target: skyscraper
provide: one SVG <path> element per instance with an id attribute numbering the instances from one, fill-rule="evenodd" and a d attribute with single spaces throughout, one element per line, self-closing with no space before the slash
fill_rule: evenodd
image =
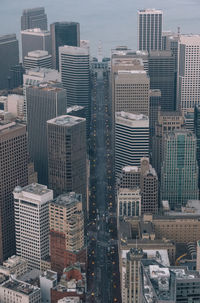
<path id="1" fill-rule="evenodd" d="M 13 66 L 19 64 L 19 50 L 18 41 L 15 34 L 11 34 L 13 35 L 8 35 L 0 36 L 0 85 L 0 89 L 6 89 L 9 87 L 9 83 L 10 69 Z"/>
<path id="2" fill-rule="evenodd" d="M 115 134 L 115 166 L 116 174 L 119 174 L 124 166 L 130 165 L 131 166 L 139 166 L 141 157 L 149 157 L 149 120 L 147 116 L 143 115 L 138 115 L 122 112 L 116 113 Z"/>
<path id="3" fill-rule="evenodd" d="M 75 192 L 82 195 L 83 207 L 83 211 L 87 211 L 86 197 L 87 189 L 86 162 L 86 120 L 75 116 L 65 115 L 47 121 L 47 130 L 48 152 L 48 183 L 50 188 L 54 190 L 55 196 L 67 192 Z"/>
<path id="4" fill-rule="evenodd" d="M 67 92 L 67 105 L 69 106 L 78 105 L 86 107 L 86 123 L 87 133 L 89 133 L 90 122 L 91 100 L 91 94 L 90 89 L 91 91 L 90 80 L 90 65 L 89 60 L 90 58 L 88 48 L 68 46 L 59 47 L 59 58 L 61 77 L 63 85 Z"/>
<path id="5" fill-rule="evenodd" d="M 194 114 L 194 132 L 196 136 L 197 140 L 197 147 L 196 154 L 199 170 L 199 176 L 198 185 L 200 189 L 200 106 L 197 106 L 196 104 Z"/>
<path id="6" fill-rule="evenodd" d="M 5 122 L 1 121 L 0 124 L 0 164 L 1 162 L 0 171 L 0 216 L 0 258 L 1 262 L 9 257 L 15 253 L 15 239 L 14 216 L 14 202 L 12 192 L 16 185 L 24 186 L 28 184 L 28 158 L 26 126 L 24 125 L 13 122 Z"/>
<path id="7" fill-rule="evenodd" d="M 23 13 L 21 17 L 21 30 L 23 30 L 35 28 L 39 28 L 43 30 L 47 30 L 47 16 L 45 13 L 45 9 L 42 7 L 37 8 L 27 9 L 23 10 Z"/>
<path id="8" fill-rule="evenodd" d="M 58 70 L 59 68 L 59 47 L 66 45 L 79 47 L 80 45 L 80 24 L 76 22 L 57 22 L 50 25 L 50 28 L 52 40 L 52 49 L 53 63 L 53 67 Z"/>
<path id="9" fill-rule="evenodd" d="M 55 270 L 58 274 L 62 274 L 64 268 L 77 262 L 86 263 L 86 251 L 84 239 L 84 215 L 82 209 L 82 200 L 81 195 L 72 192 L 66 194 L 60 195 L 49 204 L 50 236 L 50 243 L 51 265 L 52 270 Z"/>
<path id="10" fill-rule="evenodd" d="M 27 56 L 24 57 L 24 67 L 25 69 L 29 69 L 37 67 L 46 68 L 52 68 L 52 56 L 47 53 L 49 52 L 40 50 L 34 50 L 36 51 L 28 52 Z"/>
<path id="11" fill-rule="evenodd" d="M 162 31 L 163 13 L 161 10 L 151 9 L 147 9 L 143 10 L 139 10 L 138 13 L 138 49 L 141 50 L 145 50 L 149 51 L 154 50 L 161 50 L 162 48 Z"/>
<path id="12" fill-rule="evenodd" d="M 175 66 L 175 59 L 172 54 L 171 51 L 151 51 L 149 55 L 149 66 L 150 88 L 153 89 L 159 89 L 161 92 L 160 106 L 163 111 L 171 111 L 176 109 L 176 106 L 174 98 L 174 88 Z"/>
<path id="13" fill-rule="evenodd" d="M 163 152 L 163 158 L 161 174 L 161 200 L 168 200 L 171 208 L 179 208 L 182 206 L 186 205 L 188 200 L 196 200 L 199 198 L 198 181 L 198 166 L 196 158 L 196 138 L 193 133 L 187 130 L 175 130 L 164 137 L 164 141 Z"/>
<path id="14" fill-rule="evenodd" d="M 53 198 L 53 191 L 48 189 L 47 190 L 47 186 L 42 185 L 38 184 L 31 184 L 22 188 L 18 186 L 14 189 L 15 219 L 16 247 L 16 253 L 20 256 L 28 261 L 28 267 L 41 270 L 41 260 L 42 260 L 49 256 L 49 213 L 48 211 L 49 207 L 49 203 Z"/>
<path id="15" fill-rule="evenodd" d="M 200 35 L 181 35 L 179 39 L 179 55 L 178 53 L 179 58 L 178 67 L 179 65 L 178 72 L 178 97 L 179 107 L 184 111 L 194 111 L 195 105 L 200 105 L 200 89 L 199 91 L 200 81 L 199 75 L 200 69 Z"/>
<path id="16" fill-rule="evenodd" d="M 161 91 L 158 89 L 152 89 L 154 90 L 150 90 L 149 94 L 150 96 L 149 113 L 149 119 L 150 137 L 150 155 L 152 158 L 152 141 L 153 137 L 155 134 L 155 128 L 156 124 L 158 121 L 158 114 L 160 107 Z"/>
<path id="17" fill-rule="evenodd" d="M 33 51 L 40 50 L 46 51 L 50 54 L 52 53 L 51 44 L 51 34 L 49 31 L 38 29 L 40 28 L 36 28 L 32 29 L 28 29 L 23 31 L 21 31 L 22 51 L 22 58 L 24 61 L 24 57 L 28 55 L 28 53 Z"/>
<path id="18" fill-rule="evenodd" d="M 35 165 L 35 169 L 38 173 L 38 179 L 40 184 L 48 184 L 48 172 L 47 149 L 47 136 L 46 121 L 62 114 L 66 113 L 66 91 L 63 89 L 61 84 L 49 81 L 49 82 L 40 84 L 33 86 L 27 87 L 26 91 L 27 111 L 27 124 L 28 134 L 29 152 L 32 159 Z"/>

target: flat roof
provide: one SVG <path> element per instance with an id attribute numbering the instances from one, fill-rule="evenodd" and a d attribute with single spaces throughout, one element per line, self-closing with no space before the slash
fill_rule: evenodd
<path id="1" fill-rule="evenodd" d="M 57 117 L 47 121 L 48 124 L 53 124 L 59 126 L 63 126 L 67 127 L 66 126 L 70 127 L 78 124 L 81 122 L 83 122 L 87 120 L 84 118 L 68 115 L 63 115 L 58 117 Z"/>
<path id="2" fill-rule="evenodd" d="M 39 288 L 26 283 L 21 281 L 15 280 L 11 280 L 7 281 L 1 285 L 4 288 L 10 289 L 10 290 L 21 293 L 28 296 L 36 291 L 39 291 Z"/>
<path id="3" fill-rule="evenodd" d="M 14 192 L 19 192 L 21 191 L 37 195 L 42 196 L 42 195 L 46 195 L 48 193 L 52 192 L 52 190 L 48 189 L 47 186 L 36 183 L 31 183 L 33 184 L 30 184 L 22 188 L 18 186 L 14 189 Z"/>
<path id="4" fill-rule="evenodd" d="M 149 120 L 148 116 L 147 116 L 143 114 L 135 114 L 122 111 L 120 112 L 116 112 L 116 118 L 122 118 L 130 121 L 134 121 Z"/>
<path id="5" fill-rule="evenodd" d="M 68 192 L 70 193 L 65 193 L 61 195 L 60 195 L 52 201 L 49 203 L 54 204 L 66 207 L 69 206 L 71 207 L 72 204 L 75 203 L 82 201 L 82 198 L 81 194 L 77 194 L 74 192 Z"/>

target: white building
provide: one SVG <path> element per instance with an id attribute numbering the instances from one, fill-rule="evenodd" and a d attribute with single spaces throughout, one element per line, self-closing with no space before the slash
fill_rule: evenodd
<path id="1" fill-rule="evenodd" d="M 125 112 L 116 112 L 115 135 L 115 164 L 116 174 L 121 173 L 122 168 L 125 166 L 139 166 L 141 158 L 148 157 L 149 153 L 149 121 L 148 117 L 144 115 L 132 114 Z"/>
<path id="2" fill-rule="evenodd" d="M 51 301 L 51 288 L 55 287 L 57 284 L 57 273 L 53 271 L 49 270 L 46 270 L 40 277 L 40 282 L 41 296 L 42 302 L 46 303 L 48 302 L 50 303 Z"/>
<path id="3" fill-rule="evenodd" d="M 189 111 L 193 111 L 195 104 L 200 105 L 200 35 L 181 35 L 179 39 L 179 55 L 178 53 L 179 58 L 178 62 L 179 66 L 178 73 L 178 98 L 179 106 L 184 112 Z"/>
<path id="4" fill-rule="evenodd" d="M 79 297 L 65 297 L 65 298 L 58 300 L 57 303 L 80 303 L 81 302 Z"/>
<path id="5" fill-rule="evenodd" d="M 12 95 L 8 95 L 7 104 L 7 111 L 11 113 L 14 117 L 18 117 L 22 119 L 23 119 L 24 115 L 24 96 L 13 94 Z"/>
<path id="6" fill-rule="evenodd" d="M 41 295 L 40 288 L 36 287 L 24 282 L 12 279 L 9 280 L 0 285 L 0 302 L 7 303 L 13 302 L 14 303 L 40 303 L 41 301 Z"/>
<path id="7" fill-rule="evenodd" d="M 34 50 L 36 51 L 28 52 L 28 55 L 24 57 L 24 68 L 27 69 L 33 68 L 35 67 L 50 68 L 48 69 L 52 68 L 52 56 L 47 53 L 49 52 L 42 50 Z"/>
<path id="8" fill-rule="evenodd" d="M 41 260 L 49 255 L 49 222 L 48 207 L 49 201 L 53 199 L 53 191 L 46 188 L 48 187 L 43 185 L 37 184 L 31 184 L 23 188 L 19 187 L 19 186 L 15 188 L 14 193 L 15 221 L 16 245 L 16 250 L 17 254 L 28 261 L 28 267 L 30 268 L 41 269 Z"/>
<path id="9" fill-rule="evenodd" d="M 143 51 L 144 50 L 148 51 L 153 50 L 161 50 L 162 48 L 162 29 L 163 17 L 163 13 L 161 10 L 151 9 L 143 9 L 138 11 L 138 49 Z"/>
<path id="10" fill-rule="evenodd" d="M 16 278 L 23 275 L 27 272 L 27 267 L 28 263 L 27 260 L 24 259 L 18 256 L 13 255 L 13 256 L 9 258 L 5 261 L 4 260 L 3 265 L 0 266 L 0 273 L 4 274 L 8 276 L 13 275 L 15 275 Z"/>
<path id="11" fill-rule="evenodd" d="M 133 189 L 125 188 L 121 188 L 118 190 L 117 199 L 117 211 L 118 217 L 122 217 L 127 216 L 125 217 L 136 216 L 141 216 L 141 197 L 140 190 L 139 188 Z"/>

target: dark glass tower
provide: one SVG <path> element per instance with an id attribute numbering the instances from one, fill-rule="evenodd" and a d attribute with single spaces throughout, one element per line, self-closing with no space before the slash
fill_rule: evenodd
<path id="1" fill-rule="evenodd" d="M 199 168 L 200 166 L 200 107 L 196 105 L 195 107 L 194 116 L 194 130 L 197 140 L 197 160 Z M 200 187 L 200 176 L 198 181 L 199 189 Z M 200 170 L 199 172 L 199 177 L 200 175 Z"/>
<path id="2" fill-rule="evenodd" d="M 73 46 L 80 46 L 80 24 L 76 22 L 57 22 L 50 25 L 50 28 L 52 40 L 52 50 L 53 64 L 53 68 L 58 70 L 59 68 L 59 47 L 62 46 L 66 45 Z"/>

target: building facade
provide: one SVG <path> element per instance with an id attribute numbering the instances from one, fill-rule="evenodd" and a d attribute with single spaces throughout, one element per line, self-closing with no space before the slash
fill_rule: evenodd
<path id="1" fill-rule="evenodd" d="M 14 191 L 15 219 L 16 248 L 16 253 L 20 256 L 28 261 L 28 267 L 31 269 L 41 269 L 41 260 L 45 259 L 45 257 L 49 256 L 49 216 L 48 211 L 49 205 L 49 201 L 53 199 L 53 191 L 46 188 L 46 186 L 38 184 L 31 184 L 23 188 L 17 186 Z"/>
<path id="2" fill-rule="evenodd" d="M 0 258 L 1 262 L 14 254 L 15 254 L 15 239 L 14 216 L 14 202 L 12 192 L 16 185 L 24 186 L 28 184 L 28 156 L 27 139 L 26 126 L 18 123 L 12 122 L 0 121 L 0 157 L 1 161 L 0 176 L 0 211 L 1 215 L 0 234 Z"/>
<path id="3" fill-rule="evenodd" d="M 148 51 L 153 50 L 161 50 L 162 48 L 162 32 L 163 12 L 160 10 L 151 9 L 148 9 L 144 10 L 139 10 L 138 13 L 138 49 L 143 51 L 144 50 Z"/>
<path id="4" fill-rule="evenodd" d="M 31 69 L 37 67 L 46 68 L 51 69 L 52 67 L 52 56 L 47 53 L 49 52 L 40 50 L 34 50 L 36 51 L 28 52 L 27 56 L 24 57 L 24 68 L 27 69 Z"/>
<path id="5" fill-rule="evenodd" d="M 120 188 L 118 191 L 117 196 L 117 211 L 118 217 L 123 217 L 141 216 L 141 197 L 140 190 L 139 188 L 133 189 L 124 188 Z"/>
<path id="6" fill-rule="evenodd" d="M 54 69 L 59 69 L 59 47 L 66 45 L 71 46 L 79 47 L 80 45 L 80 24 L 76 22 L 57 22 L 50 25 L 50 28 L 52 40 L 52 47 L 53 65 Z"/>
<path id="7" fill-rule="evenodd" d="M 47 130 L 48 152 L 48 183 L 50 188 L 54 190 L 55 196 L 68 192 L 72 192 L 73 191 L 82 195 L 83 209 L 87 213 L 87 183 L 86 144 L 86 120 L 75 116 L 65 115 L 47 121 Z"/>
<path id="8" fill-rule="evenodd" d="M 193 133 L 186 130 L 177 130 L 165 136 L 163 150 L 163 159 L 161 173 L 161 200 L 168 200 L 171 208 L 179 208 L 182 206 L 186 205 L 188 200 L 197 200 L 199 196 L 198 181 L 198 166 L 196 158 L 196 138 Z"/>
<path id="9" fill-rule="evenodd" d="M 47 16 L 45 13 L 45 9 L 42 7 L 38 7 L 40 8 L 24 9 L 21 18 L 21 30 L 23 30 L 35 28 L 39 28 L 43 30 L 47 30 Z"/>

